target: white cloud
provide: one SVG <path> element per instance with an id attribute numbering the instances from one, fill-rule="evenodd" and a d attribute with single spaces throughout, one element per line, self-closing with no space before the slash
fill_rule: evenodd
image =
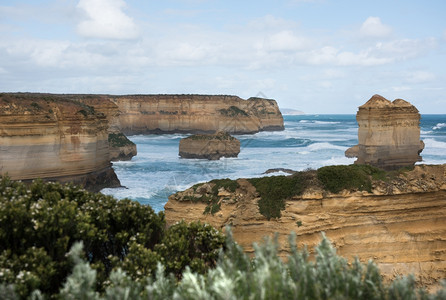
<path id="1" fill-rule="evenodd" d="M 138 37 L 139 33 L 138 28 L 132 19 L 123 12 L 123 8 L 125 8 L 126 4 L 123 0 L 80 0 L 77 7 L 84 12 L 85 19 L 80 22 L 77 27 L 77 30 L 79 34 L 85 37 L 115 39 L 133 39 Z"/>
<path id="2" fill-rule="evenodd" d="M 406 80 L 407 82 L 416 84 L 417 83 L 422 83 L 432 81 L 435 79 L 435 75 L 433 73 L 425 71 L 415 71 L 413 72 L 409 72 L 406 76 Z"/>
<path id="3" fill-rule="evenodd" d="M 390 36 L 392 32 L 392 28 L 382 23 L 380 18 L 378 17 L 368 17 L 362 25 L 360 29 L 360 33 L 362 37 L 384 38 Z"/>
<path id="4" fill-rule="evenodd" d="M 282 30 L 284 31 L 277 32 L 268 36 L 265 40 L 264 45 L 266 49 L 273 51 L 293 51 L 300 50 L 306 47 L 310 44 L 309 40 L 304 37 L 296 36 L 292 31 L 288 30 Z"/>

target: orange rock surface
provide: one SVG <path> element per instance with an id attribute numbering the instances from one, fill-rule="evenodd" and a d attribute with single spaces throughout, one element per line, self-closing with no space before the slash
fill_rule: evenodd
<path id="1" fill-rule="evenodd" d="M 84 186 L 92 190 L 98 190 L 107 186 L 120 186 L 119 181 L 111 166 L 109 158 L 108 135 L 108 122 L 104 115 L 95 113 L 90 107 L 64 97 L 60 98 L 54 95 L 34 94 L 0 94 L 0 175 L 6 175 L 15 180 L 29 180 L 39 178 L 64 182 L 71 181 Z"/>
<path id="2" fill-rule="evenodd" d="M 137 95 L 133 96 L 118 96 L 109 98 L 119 107 L 119 114 L 118 121 L 120 130 L 126 134 L 163 133 L 183 132 L 190 133 L 213 133 L 219 131 L 225 131 L 232 134 L 256 133 L 260 131 L 279 130 L 284 130 L 283 119 L 276 101 L 258 98 L 252 98 L 244 100 L 236 96 L 212 95 Z"/>
<path id="3" fill-rule="evenodd" d="M 417 109 L 408 102 L 401 99 L 397 99 L 392 102 L 379 95 L 375 95 L 363 105 L 359 107 L 356 118 L 359 126 L 358 135 L 358 145 L 351 148 L 346 151 L 346 157 L 358 157 L 355 163 L 362 164 L 368 164 L 387 169 L 396 169 L 405 166 L 413 165 L 417 162 L 422 160 L 420 154 L 424 147 L 424 143 L 420 139 L 420 115 Z"/>
<path id="4" fill-rule="evenodd" d="M 223 229 L 227 225 L 231 225 L 235 240 L 248 252 L 253 252 L 252 242 L 261 242 L 264 236 L 272 236 L 277 232 L 282 256 L 286 256 L 288 250 L 288 236 L 293 230 L 296 234 L 299 246 L 307 245 L 310 251 L 320 240 L 320 234 L 323 230 L 333 243 L 339 254 L 351 260 L 356 255 L 364 262 L 372 259 L 379 265 L 384 276 L 390 279 L 398 275 L 414 273 L 420 284 L 433 288 L 438 284 L 440 279 L 446 278 L 446 165 L 430 166 L 416 166 L 414 170 L 400 175 L 390 182 L 374 181 L 372 192 L 350 192 L 345 190 L 338 194 L 332 194 L 317 188 L 307 190 L 300 196 L 288 199 L 280 218 L 268 220 L 260 214 L 257 203 L 260 199 L 256 190 L 246 179 L 238 179 L 239 187 L 234 193 L 224 190 L 219 191 L 221 210 L 213 214 L 203 214 L 206 203 L 187 201 L 188 197 L 200 189 L 212 190 L 212 183 L 206 183 L 195 189 L 189 189 L 171 196 L 165 207 L 166 220 L 170 225 L 183 219 L 189 222 L 199 220 L 209 223 L 217 228 Z"/>

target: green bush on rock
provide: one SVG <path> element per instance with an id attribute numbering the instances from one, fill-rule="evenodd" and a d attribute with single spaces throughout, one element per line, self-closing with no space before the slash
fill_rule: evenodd
<path id="1" fill-rule="evenodd" d="M 328 166 L 317 169 L 317 176 L 325 189 L 333 193 L 338 193 L 344 189 L 366 191 L 370 192 L 372 188 L 372 179 L 379 179 L 384 180 L 386 177 L 386 172 L 378 168 L 368 165 L 344 165 Z"/>
<path id="2" fill-rule="evenodd" d="M 0 284 L 14 284 L 19 295 L 23 297 L 36 288 L 46 294 L 51 295 L 59 291 L 60 285 L 72 270 L 73 264 L 65 255 L 76 241 L 82 241 L 86 259 L 90 265 L 96 272 L 97 291 L 102 291 L 111 271 L 119 267 L 126 271 L 129 276 L 135 279 L 153 275 L 158 262 L 169 262 L 178 266 L 174 271 L 180 274 L 189 261 L 193 261 L 198 266 L 212 266 L 215 262 L 215 253 L 223 244 L 223 236 L 216 230 L 211 231 L 207 225 L 196 223 L 190 225 L 180 224 L 165 230 L 166 225 L 163 212 L 156 214 L 151 207 L 126 199 L 119 201 L 110 196 L 91 193 L 71 185 L 63 185 L 56 183 L 44 183 L 40 180 L 34 181 L 30 186 L 1 177 L 0 182 Z M 165 250 L 162 246 L 167 240 L 176 238 L 178 247 L 174 249 Z M 180 251 L 185 247 L 190 247 L 189 260 L 183 260 Z"/>
<path id="3" fill-rule="evenodd" d="M 271 218 L 277 218 L 281 216 L 281 212 L 285 207 L 285 201 L 286 199 L 296 195 L 301 195 L 311 178 L 311 172 L 299 172 L 290 176 L 274 176 L 249 179 L 250 183 L 255 187 L 261 198 L 258 203 L 259 207 L 259 211 L 262 215 L 266 216 L 268 220 Z"/>

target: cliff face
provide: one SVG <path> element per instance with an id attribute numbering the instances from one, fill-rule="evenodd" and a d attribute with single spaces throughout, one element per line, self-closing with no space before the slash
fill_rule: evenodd
<path id="1" fill-rule="evenodd" d="M 170 225 L 181 220 L 191 221 L 200 220 L 222 229 L 226 224 L 231 224 L 235 240 L 249 252 L 253 251 L 252 242 L 260 242 L 265 235 L 273 236 L 277 231 L 281 254 L 285 256 L 288 251 L 288 236 L 292 230 L 297 234 L 297 241 L 300 246 L 307 245 L 311 251 L 320 240 L 320 233 L 324 231 L 342 256 L 352 259 L 356 255 L 365 263 L 371 258 L 380 265 L 383 275 L 388 278 L 393 278 L 397 275 L 414 273 L 421 284 L 433 287 L 441 279 L 446 277 L 446 164 L 437 166 L 416 166 L 414 170 L 400 175 L 389 182 L 378 181 L 374 183 L 372 192 L 349 192 L 345 190 L 339 194 L 332 194 L 317 188 L 307 190 L 300 196 L 292 197 L 285 202 L 285 207 L 280 218 L 268 220 L 259 211 L 259 196 L 254 186 L 246 179 L 238 179 L 238 188 L 233 191 L 220 187 L 215 203 L 220 203 L 221 209 L 214 214 L 203 214 L 207 204 L 188 200 L 190 196 L 205 190 L 211 191 L 213 187 L 212 183 L 206 183 L 171 196 L 165 207 L 166 220 Z"/>
<path id="2" fill-rule="evenodd" d="M 165 133 L 181 132 L 186 133 L 211 133 L 219 131 L 241 134 L 284 129 L 283 120 L 276 101 L 258 98 L 252 98 L 245 100 L 235 96 L 187 95 L 142 95 L 138 96 L 119 96 L 110 98 L 119 108 L 120 113 L 117 122 L 122 132 L 126 134 Z"/>
<path id="3" fill-rule="evenodd" d="M 101 95 L 84 95 L 79 98 L 78 101 L 92 107 L 97 111 L 105 115 L 108 122 L 108 135 L 110 159 L 112 161 L 123 161 L 130 160 L 137 155 L 137 146 L 132 142 L 120 131 L 119 124 L 119 109 L 116 104 L 109 100 L 109 97 Z"/>
<path id="4" fill-rule="evenodd" d="M 218 133 L 210 135 L 197 134 L 181 139 L 179 145 L 179 155 L 183 158 L 197 158 L 202 159 L 217 160 L 223 157 L 237 157 L 240 151 L 240 141 L 237 139 L 224 132 L 218 132 Z"/>
<path id="5" fill-rule="evenodd" d="M 0 174 L 8 176 L 16 180 L 28 180 L 39 178 L 64 182 L 70 181 L 82 185 L 91 190 L 99 190 L 104 187 L 120 186 L 120 184 L 111 166 L 109 158 L 108 135 L 108 122 L 104 115 L 95 113 L 92 108 L 66 98 L 52 95 L 16 94 L 0 94 Z"/>
<path id="6" fill-rule="evenodd" d="M 417 109 L 408 102 L 398 99 L 392 102 L 378 95 L 374 95 L 371 99 L 359 108 L 356 118 L 359 126 L 358 135 L 358 145 L 351 148 L 346 151 L 346 157 L 358 157 L 355 163 L 362 164 L 368 164 L 387 169 L 395 169 L 403 166 L 414 165 L 414 163 L 421 160 L 420 152 L 424 149 L 424 144 L 420 139 L 420 115 Z"/>

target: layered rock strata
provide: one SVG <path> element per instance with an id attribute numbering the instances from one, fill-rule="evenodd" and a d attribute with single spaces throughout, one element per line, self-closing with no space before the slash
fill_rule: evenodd
<path id="1" fill-rule="evenodd" d="M 110 98 L 119 108 L 120 113 L 118 117 L 119 128 L 126 135 L 154 133 L 214 133 L 220 131 L 225 131 L 231 134 L 241 134 L 254 133 L 262 131 L 284 130 L 283 118 L 275 100 L 256 98 L 242 99 L 236 96 L 202 95 L 135 95 L 133 96 L 110 96 Z"/>
<path id="2" fill-rule="evenodd" d="M 126 161 L 137 155 L 137 146 L 131 141 L 120 131 L 119 122 L 119 109 L 116 104 L 109 100 L 109 97 L 100 95 L 92 96 L 94 95 L 79 95 L 78 101 L 89 106 L 93 107 L 96 111 L 104 114 L 108 121 L 108 135 L 110 158 L 111 161 Z"/>
<path id="3" fill-rule="evenodd" d="M 300 246 L 307 245 L 310 251 L 320 242 L 321 232 L 325 232 L 336 248 L 339 254 L 351 260 L 357 255 L 363 263 L 372 258 L 379 265 L 384 276 L 390 279 L 400 275 L 415 274 L 419 283 L 432 288 L 446 276 L 446 165 L 431 166 L 419 165 L 412 170 L 401 174 L 389 181 L 374 181 L 372 192 L 351 192 L 345 190 L 338 194 L 332 194 L 317 187 L 310 187 L 300 196 L 295 196 L 285 201 L 285 207 L 280 218 L 268 220 L 259 211 L 259 195 L 254 186 L 246 179 L 238 179 L 238 186 L 233 192 L 225 188 L 219 188 L 216 201 L 221 209 L 213 214 L 203 214 L 208 204 L 190 200 L 214 189 L 213 182 L 196 186 L 171 196 L 165 207 L 166 220 L 170 225 L 183 219 L 187 222 L 201 220 L 223 230 L 226 225 L 231 225 L 235 240 L 249 252 L 253 252 L 252 242 L 261 242 L 264 236 L 272 236 L 277 232 L 281 255 L 285 256 L 288 252 L 288 236 L 292 230 L 297 234 L 297 241 Z"/>
<path id="4" fill-rule="evenodd" d="M 196 134 L 180 140 L 179 147 L 179 156 L 183 158 L 193 158 L 213 160 L 217 160 L 223 157 L 237 157 L 240 151 L 240 141 L 225 132 L 219 132 L 215 134 Z"/>
<path id="5" fill-rule="evenodd" d="M 106 117 L 102 114 L 95 113 L 91 107 L 69 99 L 65 96 L 61 97 L 53 95 L 37 94 L 0 94 L 0 175 L 6 175 L 15 180 L 30 180 L 38 178 L 63 182 L 73 182 L 81 185 L 90 190 L 97 191 L 105 187 L 121 186 L 119 181 L 111 166 L 109 158 L 108 133 L 108 123 Z"/>
<path id="6" fill-rule="evenodd" d="M 375 95 L 363 105 L 359 107 L 356 118 L 359 126 L 358 135 L 358 145 L 348 149 L 345 153 L 347 157 L 357 157 L 356 164 L 368 164 L 385 169 L 395 169 L 405 166 L 413 165 L 417 162 L 422 160 L 420 154 L 424 147 L 424 143 L 420 139 L 420 115 L 417 109 L 408 102 L 401 99 L 397 99 L 392 102 L 379 95 Z"/>

